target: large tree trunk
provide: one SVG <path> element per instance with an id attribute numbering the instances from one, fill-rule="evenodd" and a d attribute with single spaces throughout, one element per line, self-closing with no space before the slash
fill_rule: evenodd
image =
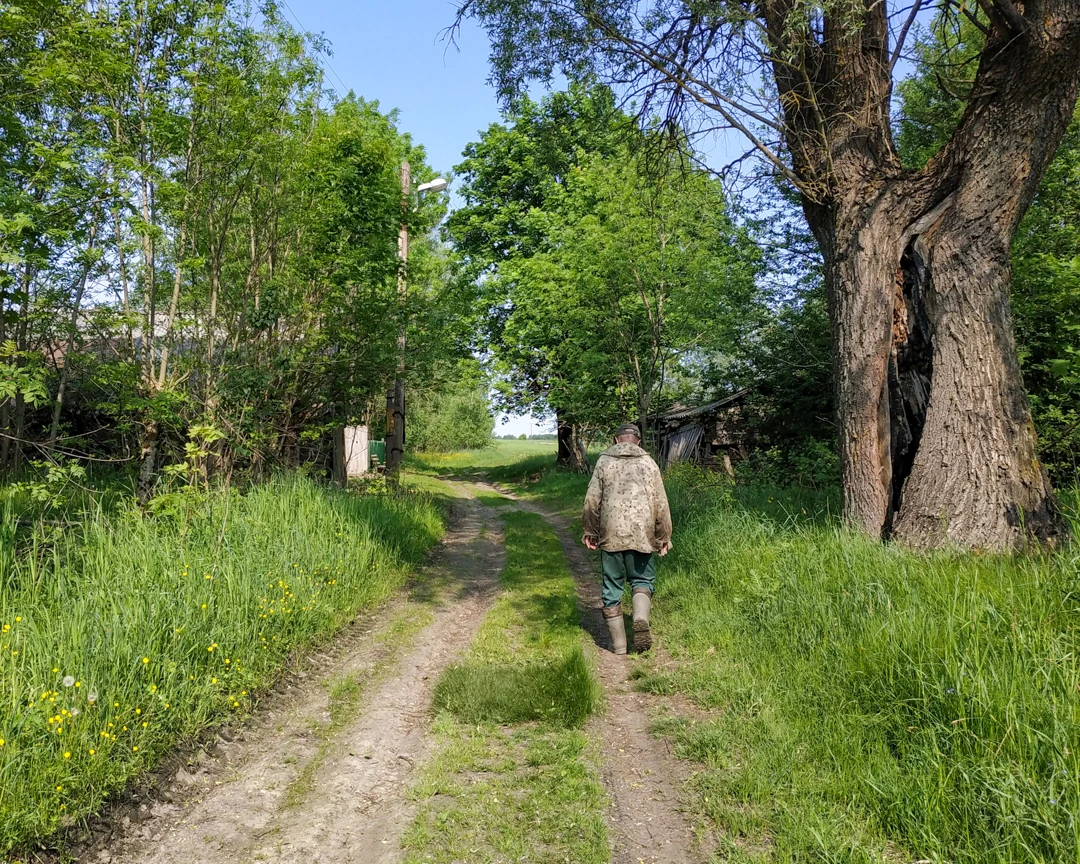
<path id="1" fill-rule="evenodd" d="M 951 193 L 941 205 L 920 214 L 891 191 L 862 211 L 854 229 L 836 225 L 837 241 L 827 263 L 836 351 L 836 379 L 845 508 L 850 519 L 868 532 L 926 548 L 948 544 L 984 548 L 1010 548 L 1022 543 L 1025 534 L 1051 540 L 1063 531 L 1050 485 L 1037 457 L 1035 433 L 1017 359 L 1008 300 L 1009 268 L 1007 245 L 1000 236 L 998 212 L 980 203 L 968 206 Z"/>
<path id="2" fill-rule="evenodd" d="M 557 412 L 556 416 L 557 430 L 557 466 L 582 473 L 588 473 L 589 469 L 584 443 L 581 439 L 580 430 L 578 426 L 566 420 L 564 416 Z"/>
<path id="3" fill-rule="evenodd" d="M 842 40 L 820 62 L 834 104 L 825 146 L 805 116 L 789 111 L 794 166 L 802 177 L 828 185 L 827 194 L 806 197 L 805 212 L 823 251 L 834 335 L 837 400 L 845 510 L 850 520 L 866 531 L 922 547 L 1016 548 L 1029 537 L 1052 541 L 1066 532 L 1045 472 L 1038 462 L 1034 427 L 1018 364 L 1009 304 L 1011 241 L 1073 112 L 1080 75 L 1080 16 L 1075 0 L 1031 0 L 1021 12 L 1004 0 L 995 18 L 963 118 L 947 147 L 920 172 L 903 171 L 896 158 L 880 108 L 890 83 L 880 3 L 868 3 L 867 24 L 856 39 Z M 777 74 L 781 88 L 797 94 L 801 85 Z"/>

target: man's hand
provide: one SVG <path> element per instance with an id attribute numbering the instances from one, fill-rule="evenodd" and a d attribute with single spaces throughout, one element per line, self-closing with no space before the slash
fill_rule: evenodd
<path id="1" fill-rule="evenodd" d="M 668 541 L 662 543 L 658 551 L 658 555 L 661 557 L 665 557 L 672 548 L 672 542 Z"/>
<path id="2" fill-rule="evenodd" d="M 589 535 L 583 535 L 583 543 L 588 549 L 592 551 L 596 551 L 598 547 L 597 543 L 593 537 Z"/>

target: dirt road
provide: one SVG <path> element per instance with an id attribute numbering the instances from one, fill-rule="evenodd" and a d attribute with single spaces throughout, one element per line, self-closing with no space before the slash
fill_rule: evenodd
<path id="1" fill-rule="evenodd" d="M 427 595 L 399 599 L 380 610 L 376 620 L 346 629 L 330 651 L 317 655 L 307 677 L 269 698 L 242 733 L 197 756 L 194 765 L 179 767 L 169 783 L 150 800 L 130 802 L 111 813 L 111 830 L 101 832 L 94 843 L 74 852 L 77 860 L 140 864 L 228 864 L 259 861 L 376 864 L 401 860 L 400 837 L 415 813 L 407 795 L 416 769 L 430 754 L 431 695 L 440 673 L 466 650 L 495 598 L 503 559 L 499 512 L 471 498 L 472 484 L 458 484 L 449 534 L 422 581 Z M 605 692 L 605 713 L 591 722 L 588 732 L 599 743 L 604 784 L 611 801 L 607 817 L 615 864 L 656 864 L 704 860 L 676 804 L 683 770 L 662 742 L 649 735 L 646 698 L 629 687 L 627 660 L 608 653 L 591 563 L 569 535 L 566 523 L 532 505 L 517 501 L 513 506 L 542 514 L 558 533 L 578 585 L 585 627 L 596 637 L 595 664 Z"/>

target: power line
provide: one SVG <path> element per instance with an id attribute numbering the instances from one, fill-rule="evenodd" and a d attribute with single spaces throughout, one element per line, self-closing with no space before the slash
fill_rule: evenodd
<path id="1" fill-rule="evenodd" d="M 347 92 L 348 89 L 340 77 L 333 68 L 324 54 L 320 52 L 318 55 L 319 59 L 320 65 L 324 65 L 342 87 L 342 91 L 340 91 L 334 86 L 333 81 L 329 82 L 331 87 L 340 98 L 344 97 L 343 91 Z M 297 25 L 301 33 L 309 33 L 296 14 L 291 8 L 286 0 L 280 0 Z"/>

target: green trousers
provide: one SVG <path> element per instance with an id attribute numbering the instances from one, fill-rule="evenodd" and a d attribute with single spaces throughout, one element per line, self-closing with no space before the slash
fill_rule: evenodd
<path id="1" fill-rule="evenodd" d="M 602 585 L 602 600 L 604 608 L 619 604 L 628 580 L 632 589 L 647 588 L 651 595 L 654 589 L 656 567 L 654 553 L 647 553 L 631 550 L 612 552 L 601 550 L 601 558 L 603 578 Z"/>

